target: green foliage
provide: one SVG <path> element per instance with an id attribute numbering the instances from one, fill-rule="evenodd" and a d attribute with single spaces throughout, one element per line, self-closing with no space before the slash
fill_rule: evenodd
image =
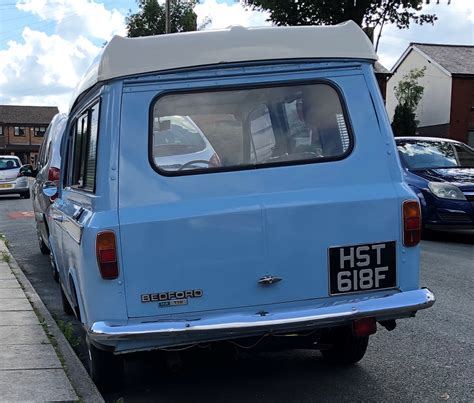
<path id="1" fill-rule="evenodd" d="M 392 129 L 395 136 L 415 136 L 416 134 L 417 124 L 415 112 L 407 106 L 398 104 L 395 110 L 394 118 L 392 124 Z"/>
<path id="2" fill-rule="evenodd" d="M 417 24 L 432 23 L 438 18 L 433 14 L 424 14 L 420 13 L 425 0 L 308 0 L 244 0 L 245 4 L 252 8 L 270 13 L 270 21 L 277 25 L 308 25 L 337 24 L 351 19 L 360 26 L 373 27 L 381 26 L 388 22 L 394 24 L 400 29 L 407 29 L 412 22 Z"/>
<path id="3" fill-rule="evenodd" d="M 10 263 L 11 259 L 9 253 L 5 251 L 1 251 L 2 256 L 2 260 L 7 263 Z"/>
<path id="4" fill-rule="evenodd" d="M 424 76 L 426 68 L 425 66 L 421 69 L 412 69 L 402 78 L 394 89 L 396 99 L 398 103 L 396 108 L 392 124 L 392 128 L 395 136 L 413 136 L 416 134 L 416 130 L 418 123 L 416 119 L 416 110 L 424 92 L 424 87 L 418 83 L 418 80 Z"/>
<path id="5" fill-rule="evenodd" d="M 423 69 L 412 69 L 402 78 L 394 89 L 395 96 L 399 104 L 404 105 L 411 109 L 412 111 L 416 111 L 417 107 L 419 103 L 422 98 L 424 91 L 424 87 L 418 84 L 418 80 L 423 77 L 425 73 L 426 67 L 421 68 Z"/>
<path id="6" fill-rule="evenodd" d="M 157 0 L 137 0 L 137 4 L 139 8 L 138 12 L 133 14 L 131 12 L 126 16 L 126 21 L 128 33 L 128 37 L 134 37 L 156 35 L 165 34 L 166 21 L 166 12 L 165 5 L 160 5 Z M 195 31 L 197 28 L 197 16 L 193 9 L 196 4 L 196 0 L 176 0 L 171 2 L 170 13 L 170 31 L 173 33 L 178 32 Z"/>
<path id="7" fill-rule="evenodd" d="M 81 340 L 80 338 L 75 336 L 74 334 L 74 330 L 71 322 L 65 322 L 61 320 L 57 321 L 58 326 L 71 346 L 75 349 L 81 344 Z"/>

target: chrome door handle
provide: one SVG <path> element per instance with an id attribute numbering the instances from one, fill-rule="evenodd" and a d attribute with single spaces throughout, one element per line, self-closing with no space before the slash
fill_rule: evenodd
<path id="1" fill-rule="evenodd" d="M 258 283 L 262 285 L 270 285 L 282 281 L 282 278 L 277 276 L 269 275 L 265 275 L 267 276 L 264 276 L 258 280 Z"/>
<path id="2" fill-rule="evenodd" d="M 64 217 L 60 215 L 52 217 L 54 221 L 58 222 L 62 222 L 64 221 Z"/>

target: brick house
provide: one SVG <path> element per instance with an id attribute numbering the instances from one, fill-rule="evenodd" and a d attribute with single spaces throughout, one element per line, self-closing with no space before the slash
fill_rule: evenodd
<path id="1" fill-rule="evenodd" d="M 15 155 L 19 157 L 23 163 L 30 163 L 35 165 L 38 152 L 44 136 L 47 127 L 55 114 L 59 112 L 57 107 L 30 106 L 0 105 L 0 155 Z"/>
<path id="2" fill-rule="evenodd" d="M 424 94 L 416 112 L 417 118 L 419 120 L 418 135 L 451 138 L 469 144 L 474 147 L 474 46 L 466 45 L 451 45 L 416 43 L 411 43 L 392 69 L 392 75 L 387 84 L 387 109 L 390 119 L 392 120 L 397 103 L 394 92 L 394 88 L 406 73 L 412 69 L 426 67 L 425 76 L 418 81 L 424 87 Z"/>

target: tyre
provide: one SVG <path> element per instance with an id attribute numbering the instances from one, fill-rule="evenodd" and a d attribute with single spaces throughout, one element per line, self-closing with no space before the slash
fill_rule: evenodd
<path id="1" fill-rule="evenodd" d="M 90 376 L 99 389 L 106 390 L 110 390 L 116 385 L 120 385 L 123 373 L 123 357 L 115 355 L 111 352 L 102 350 L 96 347 L 87 340 L 88 352 L 88 359 Z"/>
<path id="2" fill-rule="evenodd" d="M 55 281 L 55 282 L 59 283 L 59 273 L 56 266 L 52 253 L 50 253 L 50 259 L 52 268 L 52 272 L 53 278 Z"/>
<path id="3" fill-rule="evenodd" d="M 52 252 L 50 252 L 50 263 L 51 263 L 53 279 L 55 280 L 55 282 L 59 283 L 59 274 L 55 261 L 54 257 Z"/>
<path id="4" fill-rule="evenodd" d="M 30 199 L 30 192 L 28 191 L 26 192 L 24 192 L 20 194 L 20 197 L 24 199 Z"/>
<path id="5" fill-rule="evenodd" d="M 61 294 L 63 309 L 64 313 L 68 315 L 74 315 L 75 313 L 68 300 L 65 294 L 61 285 L 60 286 Z"/>
<path id="6" fill-rule="evenodd" d="M 50 254 L 50 250 L 44 241 L 41 235 L 39 230 L 37 228 L 37 236 L 38 240 L 39 248 L 42 254 L 46 255 Z"/>
<path id="7" fill-rule="evenodd" d="M 331 329 L 323 339 L 323 344 L 327 344 L 331 347 L 321 350 L 324 359 L 331 364 L 342 365 L 351 365 L 356 363 L 362 359 L 367 351 L 369 336 L 361 337 L 356 337 L 353 333 L 350 327 Z"/>

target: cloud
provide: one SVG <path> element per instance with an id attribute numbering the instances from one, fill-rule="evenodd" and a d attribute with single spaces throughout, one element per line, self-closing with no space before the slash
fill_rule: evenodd
<path id="1" fill-rule="evenodd" d="M 257 26 L 270 25 L 270 23 L 266 21 L 269 14 L 245 9 L 239 2 L 230 4 L 218 2 L 215 0 L 205 0 L 196 6 L 195 10 L 198 17 L 198 26 L 204 22 L 207 17 L 211 18 L 211 23 L 205 29 L 212 29 L 225 28 L 233 25 L 252 26 Z"/>
<path id="2" fill-rule="evenodd" d="M 380 61 L 388 68 L 392 67 L 408 46 L 410 42 L 420 42 L 450 44 L 463 44 L 474 45 L 474 0 L 453 0 L 449 6 L 446 1 L 441 1 L 439 5 L 433 1 L 430 5 L 423 7 L 423 13 L 435 13 L 439 18 L 434 25 L 412 25 L 408 30 L 399 30 L 394 25 L 390 25 L 384 28 L 379 50 Z"/>
<path id="3" fill-rule="evenodd" d="M 66 38 L 73 38 L 79 35 L 94 38 L 101 40 L 108 40 L 115 34 L 125 35 L 125 16 L 115 9 L 107 10 L 103 4 L 88 0 L 22 0 L 17 3 L 17 8 L 22 11 L 32 13 L 42 20 L 46 21 L 50 20 L 56 22 L 56 33 Z"/>
<path id="4" fill-rule="evenodd" d="M 102 43 L 116 34 L 126 35 L 124 15 L 116 10 L 107 10 L 104 5 L 90 0 L 19 0 L 16 6 L 19 10 L 33 14 L 42 21 L 49 21 L 55 24 L 54 34 L 50 35 L 27 27 L 23 29 L 21 36 L 18 40 L 9 41 L 5 50 L 0 51 L 0 103 L 17 104 L 58 105 L 62 111 L 66 111 L 71 93 L 78 83 L 81 77 L 99 51 Z"/>
<path id="5" fill-rule="evenodd" d="M 0 58 L 3 62 L 0 66 L 0 103 L 8 103 L 59 104 L 62 110 L 66 109 L 71 91 L 77 84 L 83 73 L 100 49 L 83 36 L 79 36 L 73 41 L 66 40 L 58 35 L 49 35 L 26 27 L 22 34 L 22 43 L 14 41 L 9 41 L 7 49 L 0 51 Z"/>

